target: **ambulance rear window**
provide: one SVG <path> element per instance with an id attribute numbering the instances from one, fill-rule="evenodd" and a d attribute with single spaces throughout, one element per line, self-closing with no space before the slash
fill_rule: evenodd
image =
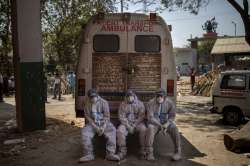
<path id="1" fill-rule="evenodd" d="M 138 35 L 136 36 L 135 37 L 135 51 L 138 52 L 160 52 L 161 48 L 161 45 L 160 36 L 152 35 Z"/>
<path id="2" fill-rule="evenodd" d="M 231 89 L 244 90 L 246 87 L 246 76 L 244 75 L 225 75 L 222 80 L 221 87 L 223 89 Z"/>
<path id="3" fill-rule="evenodd" d="M 93 41 L 93 48 L 95 52 L 118 52 L 119 50 L 119 36 L 117 35 L 95 35 Z"/>

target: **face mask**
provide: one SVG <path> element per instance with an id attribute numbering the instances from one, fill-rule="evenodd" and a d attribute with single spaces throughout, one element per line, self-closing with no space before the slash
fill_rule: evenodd
<path id="1" fill-rule="evenodd" d="M 92 97 L 91 99 L 91 103 L 96 103 L 98 99 L 97 97 Z"/>
<path id="2" fill-rule="evenodd" d="M 128 98 L 128 102 L 131 103 L 133 103 L 134 99 L 135 99 L 134 96 L 129 96 Z"/>
<path id="3" fill-rule="evenodd" d="M 160 104 L 164 102 L 164 98 L 162 97 L 157 97 L 157 102 Z"/>

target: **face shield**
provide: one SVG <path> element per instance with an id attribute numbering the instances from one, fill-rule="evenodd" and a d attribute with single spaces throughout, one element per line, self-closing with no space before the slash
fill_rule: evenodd
<path id="1" fill-rule="evenodd" d="M 130 104 L 134 102 L 135 98 L 132 94 L 131 96 L 127 96 L 127 100 L 129 104 L 130 102 Z"/>
<path id="2" fill-rule="evenodd" d="M 90 98 L 90 102 L 94 104 L 97 102 L 98 98 L 97 96 L 93 96 L 91 97 Z"/>
<path id="3" fill-rule="evenodd" d="M 159 104 L 162 104 L 164 101 L 164 97 L 165 96 L 157 95 L 156 99 Z"/>

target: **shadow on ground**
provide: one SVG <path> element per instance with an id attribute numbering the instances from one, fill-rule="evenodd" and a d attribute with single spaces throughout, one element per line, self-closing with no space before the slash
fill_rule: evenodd
<path id="1" fill-rule="evenodd" d="M 16 128 L 15 113 L 15 106 L 11 104 L 3 102 L 1 103 L 0 104 L 0 143 L 2 143 L 5 138 L 6 140 L 7 135 L 14 131 L 16 131 L 15 126 Z M 2 147 L 3 146 L 0 146 L 0 152 Z"/>
<path id="2" fill-rule="evenodd" d="M 93 140 L 95 144 L 96 159 L 92 162 L 81 164 L 77 163 L 82 154 L 82 150 L 80 132 L 81 128 L 76 124 L 73 125 L 65 121 L 52 118 L 47 118 L 46 123 L 47 130 L 21 133 L 18 133 L 14 124 L 13 124 L 15 117 L 15 106 L 7 103 L 0 103 L 0 122 L 1 126 L 5 125 L 7 121 L 12 121 L 8 127 L 2 127 L 0 131 L 0 140 L 2 144 L 4 140 L 24 138 L 25 142 L 24 143 L 9 145 L 1 145 L 0 148 L 0 165 L 7 166 L 42 166 L 46 165 L 51 166 L 63 166 L 86 165 L 93 166 L 100 165 L 104 166 L 118 163 L 105 160 L 104 158 L 105 154 L 105 141 L 103 137 L 98 137 Z M 139 165 L 148 166 L 155 165 L 159 166 L 163 165 L 176 166 L 205 166 L 202 164 L 191 160 L 193 159 L 206 156 L 206 154 L 202 153 L 183 136 L 181 136 L 183 153 L 183 160 L 175 162 L 171 161 L 171 156 L 173 152 L 173 144 L 169 136 L 164 136 L 160 133 L 156 136 L 155 143 L 155 153 L 157 160 L 153 162 L 138 159 L 139 142 L 137 136 L 128 136 L 128 158 L 118 164 L 120 165 L 135 166 Z"/>
<path id="3" fill-rule="evenodd" d="M 47 118 L 47 129 L 48 130 L 22 133 L 18 133 L 14 130 L 6 136 L 5 139 L 16 138 L 25 138 L 25 143 L 14 145 L 3 145 L 1 148 L 1 152 L 14 149 L 18 149 L 19 153 L 6 155 L 1 154 L 0 159 L 0 165 L 9 166 L 42 166 L 46 165 L 51 166 L 68 166 L 79 165 L 78 160 L 82 156 L 82 151 L 80 133 L 80 128 L 57 119 Z M 164 136 L 160 134 L 156 137 L 155 145 L 157 161 L 153 162 L 138 159 L 138 141 L 134 139 L 134 137 L 129 136 L 128 151 L 129 151 L 127 159 L 121 162 L 120 165 L 126 165 L 130 166 L 139 165 L 147 166 L 148 165 L 166 165 L 177 166 L 182 165 L 189 166 L 203 166 L 202 164 L 189 160 L 198 157 L 204 157 L 205 155 L 197 149 L 186 139 L 182 136 L 183 159 L 177 162 L 173 162 L 170 157 L 173 151 L 173 146 L 169 136 Z M 87 165 L 92 166 L 100 165 L 104 166 L 112 164 L 117 164 L 119 163 L 104 160 L 105 152 L 105 141 L 99 139 L 102 137 L 94 140 L 96 143 L 95 147 L 96 155 L 96 160 L 82 165 Z"/>
<path id="4" fill-rule="evenodd" d="M 4 125 L 2 124 L 4 123 L 8 120 L 14 117 L 15 115 L 15 106 L 11 104 L 3 102 L 1 103 L 0 104 L 0 126 Z"/>

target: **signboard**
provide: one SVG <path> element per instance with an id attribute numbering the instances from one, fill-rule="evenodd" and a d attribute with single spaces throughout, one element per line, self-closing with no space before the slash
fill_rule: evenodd
<path id="1" fill-rule="evenodd" d="M 100 22 L 97 24 L 101 24 L 101 31 L 104 32 L 152 32 L 154 31 L 153 27 L 153 23 L 151 21 L 143 20 L 133 20 L 128 22 L 121 20 L 104 20 L 106 21 Z"/>

